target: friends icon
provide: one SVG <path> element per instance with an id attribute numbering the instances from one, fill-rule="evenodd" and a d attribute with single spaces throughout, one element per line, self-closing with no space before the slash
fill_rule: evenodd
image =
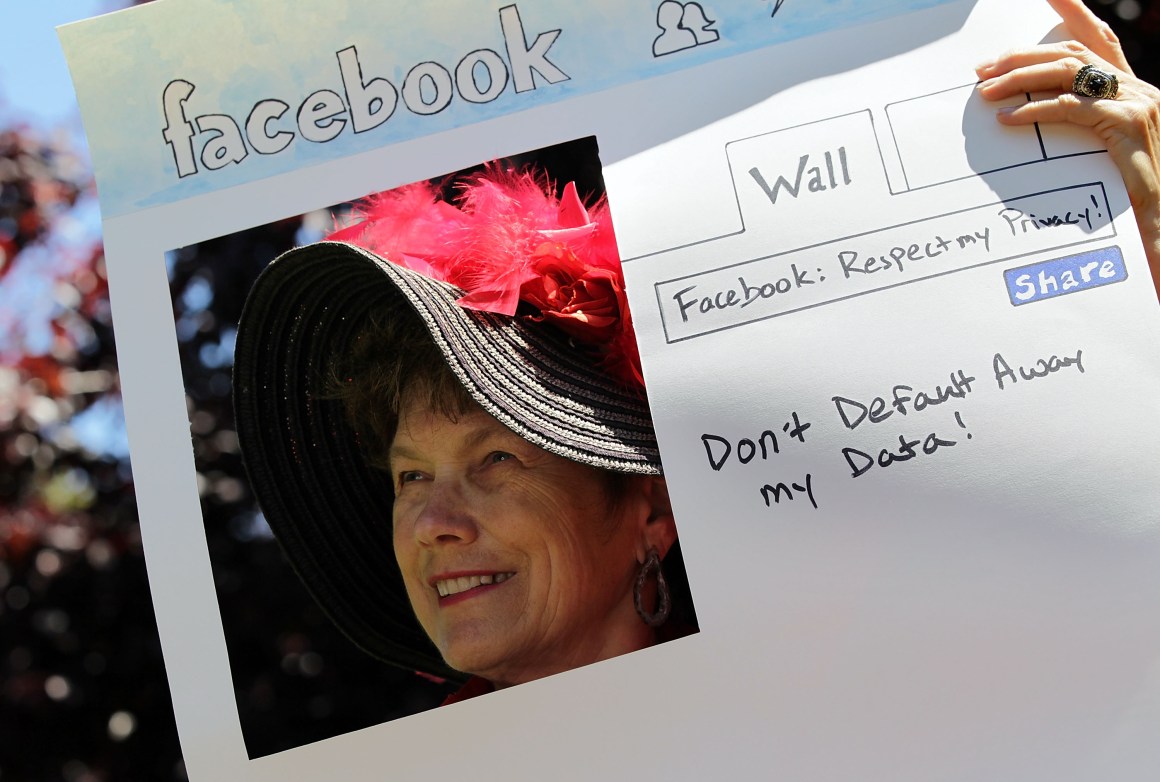
<path id="1" fill-rule="evenodd" d="M 661 32 L 653 42 L 653 56 L 657 57 L 701 45 L 711 43 L 719 39 L 719 33 L 713 26 L 717 22 L 708 18 L 701 4 L 697 2 L 680 3 L 675 0 L 665 0 L 657 7 L 657 25 Z"/>

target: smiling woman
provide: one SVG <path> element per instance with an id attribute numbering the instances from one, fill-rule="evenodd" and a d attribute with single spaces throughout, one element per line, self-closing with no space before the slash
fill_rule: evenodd
<path id="1" fill-rule="evenodd" d="M 631 598 L 635 574 L 647 555 L 646 546 L 667 551 L 675 535 L 667 506 L 655 510 L 647 501 L 661 492 L 645 490 L 644 482 L 660 479 L 641 477 L 624 501 L 617 502 L 600 471 L 534 447 L 476 407 L 454 420 L 430 410 L 421 400 L 405 407 L 391 453 L 395 477 L 394 548 L 412 605 L 422 626 L 450 666 L 482 676 L 498 687 L 520 683 L 652 645 L 654 631 L 636 616 Z"/>
<path id="2" fill-rule="evenodd" d="M 253 286 L 239 327 L 234 378 L 238 433 L 256 496 L 294 568 L 328 614 L 362 648 L 386 661 L 467 684 L 449 702 L 548 676 L 697 631 L 648 408 L 607 205 L 585 206 L 572 183 L 557 191 L 544 174 L 491 164 L 456 183 L 451 201 L 435 185 L 420 183 L 371 197 L 356 209 L 356 221 L 320 243 L 298 248 L 275 260 Z"/>

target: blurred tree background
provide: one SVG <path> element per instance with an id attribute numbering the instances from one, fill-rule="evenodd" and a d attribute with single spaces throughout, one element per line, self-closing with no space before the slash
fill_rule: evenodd
<path id="1" fill-rule="evenodd" d="M 78 228 L 93 198 L 92 174 L 82 146 L 71 136 L 10 121 L 0 125 L 0 653 L 0 780 L 87 782 L 110 780 L 176 780 L 185 779 L 145 570 L 119 394 L 113 328 L 100 241 Z M 207 537 L 231 653 L 237 698 L 251 755 L 257 756 L 346 731 L 431 705 L 439 687 L 413 689 L 414 675 L 390 670 L 351 650 L 314 608 L 290 575 L 250 501 L 232 426 L 228 387 L 234 325 L 253 274 L 280 251 L 324 228 L 318 215 L 285 221 L 173 252 L 167 260 Z M 1156 51 L 1160 21 L 1160 3 L 1137 0 L 1090 0 L 1090 5 L 1114 25 L 1141 78 L 1160 81 Z"/>

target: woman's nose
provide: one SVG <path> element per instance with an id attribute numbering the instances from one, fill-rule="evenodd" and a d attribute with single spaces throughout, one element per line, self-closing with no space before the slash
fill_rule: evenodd
<path id="1" fill-rule="evenodd" d="M 436 480 L 432 481 L 414 520 L 414 534 L 419 545 L 430 546 L 472 542 L 477 537 L 478 528 L 472 505 L 461 482 L 456 480 Z"/>

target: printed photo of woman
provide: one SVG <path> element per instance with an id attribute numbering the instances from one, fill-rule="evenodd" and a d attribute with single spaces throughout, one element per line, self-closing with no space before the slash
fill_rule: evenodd
<path id="1" fill-rule="evenodd" d="M 349 224 L 321 241 L 291 250 L 270 264 L 251 289 L 239 326 L 233 376 L 237 430 L 247 471 L 266 520 L 302 581 L 332 620 L 363 650 L 393 665 L 462 684 L 447 703 L 572 669 L 694 633 L 697 625 L 649 411 L 611 220 L 603 197 L 585 203 L 574 184 L 553 182 L 543 170 L 495 161 L 446 187 L 425 181 L 372 196 L 357 204 Z"/>

